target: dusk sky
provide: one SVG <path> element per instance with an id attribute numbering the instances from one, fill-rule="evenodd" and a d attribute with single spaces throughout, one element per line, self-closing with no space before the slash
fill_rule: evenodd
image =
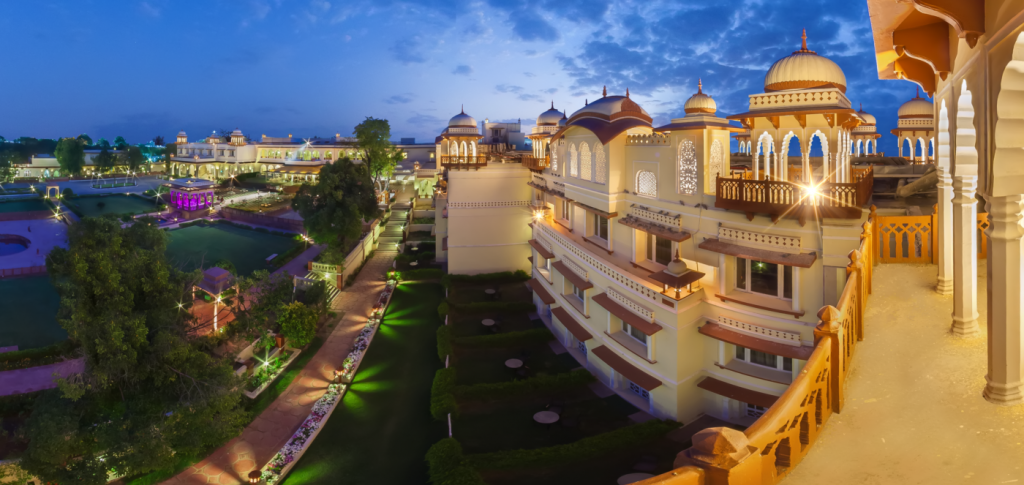
<path id="1" fill-rule="evenodd" d="M 720 116 L 747 110 L 747 95 L 762 92 L 764 74 L 774 61 L 800 48 L 800 29 L 807 28 L 810 48 L 840 64 L 846 74 L 850 99 L 878 118 L 879 150 L 895 154 L 897 141 L 891 134 L 898 106 L 915 95 L 914 83 L 878 80 L 865 0 L 758 0 L 673 1 L 535 0 L 395 1 L 254 0 L 38 1 L 0 0 L 0 43 L 8 69 L 0 83 L 4 97 L 0 136 L 49 138 L 89 133 L 93 138 L 123 136 L 131 143 L 144 143 L 159 134 L 170 140 L 183 128 L 193 140 L 216 130 L 240 128 L 249 136 L 347 136 L 366 115 L 389 119 L 394 137 L 416 137 L 419 142 L 432 141 L 461 106 L 478 120 L 523 120 L 525 132 L 551 102 L 570 113 L 599 96 L 605 84 L 610 94 L 630 93 L 660 124 L 683 115 L 682 104 L 695 92 L 698 77 L 717 102 Z"/>

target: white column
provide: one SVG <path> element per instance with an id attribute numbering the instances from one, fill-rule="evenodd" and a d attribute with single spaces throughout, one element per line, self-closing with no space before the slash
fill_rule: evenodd
<path id="1" fill-rule="evenodd" d="M 958 175 L 953 177 L 953 256 L 954 302 L 953 321 L 951 330 L 954 335 L 965 337 L 975 336 L 979 333 L 977 305 L 977 249 L 976 226 L 977 202 L 975 198 L 977 183 L 977 175 Z"/>
<path id="2" fill-rule="evenodd" d="M 872 140 L 872 154 L 875 155 L 877 154 L 877 139 L 873 139 L 875 140 Z"/>
<path id="3" fill-rule="evenodd" d="M 988 346 L 988 372 L 986 376 L 987 383 L 983 395 L 988 401 L 999 404 L 1017 404 L 1024 400 L 1022 393 L 1022 335 L 1021 331 L 1022 317 L 1022 276 L 1021 271 L 1024 228 L 1021 223 L 1024 206 L 1024 195 L 987 198 L 990 226 L 985 230 L 989 240 L 988 263 Z"/>
<path id="4" fill-rule="evenodd" d="M 727 278 L 726 265 L 726 256 L 720 253 L 719 258 L 719 294 L 724 295 L 726 294 L 726 282 Z"/>
<path id="5" fill-rule="evenodd" d="M 938 191 L 937 226 L 938 236 L 938 247 L 933 250 L 938 251 L 938 277 L 936 290 L 939 294 L 948 295 L 953 292 L 953 210 L 952 203 L 953 193 L 952 178 L 949 172 L 949 168 L 940 165 L 937 169 L 938 175 Z"/>
<path id="6" fill-rule="evenodd" d="M 902 136 L 898 136 L 898 155 L 899 157 L 903 157 L 903 147 L 904 145 L 903 140 L 904 140 Z"/>
<path id="7" fill-rule="evenodd" d="M 792 308 L 794 312 L 800 312 L 800 279 L 799 277 L 801 268 L 793 266 L 792 269 Z"/>

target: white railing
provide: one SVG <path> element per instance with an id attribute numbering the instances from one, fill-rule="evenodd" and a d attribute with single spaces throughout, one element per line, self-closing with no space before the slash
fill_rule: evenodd
<path id="1" fill-rule="evenodd" d="M 570 259 L 562 257 L 561 260 L 568 268 L 574 272 L 579 276 L 585 280 L 588 280 L 588 272 L 586 271 L 576 263 Z"/>
<path id="2" fill-rule="evenodd" d="M 751 334 L 764 339 L 776 341 L 783 344 L 801 346 L 801 338 L 799 333 L 795 333 L 772 329 L 740 321 L 724 316 L 719 316 L 719 324 L 727 326 L 743 333 Z"/>
<path id="3" fill-rule="evenodd" d="M 649 321 L 654 322 L 654 312 L 651 310 L 637 303 L 611 288 L 606 290 L 606 292 L 610 299 L 620 304 Z"/>
<path id="4" fill-rule="evenodd" d="M 741 245 L 752 247 L 756 246 L 769 248 L 792 253 L 798 253 L 801 249 L 801 238 L 768 234 L 746 231 L 724 227 L 719 227 L 719 238 L 724 241 L 737 243 Z"/>
<path id="5" fill-rule="evenodd" d="M 477 128 L 473 127 L 469 127 L 451 128 L 451 127 L 447 129 L 447 133 L 451 134 L 456 133 L 477 134 L 478 132 Z"/>
<path id="6" fill-rule="evenodd" d="M 823 89 L 819 90 L 803 90 L 796 92 L 780 92 L 749 95 L 750 101 L 749 105 L 751 110 L 789 106 L 830 105 L 837 105 L 847 108 L 851 107 L 851 103 L 847 97 L 837 89 Z"/>
<path id="7" fill-rule="evenodd" d="M 524 207 L 529 206 L 531 202 L 528 200 L 522 200 L 520 201 L 494 201 L 472 202 L 449 202 L 448 204 L 449 208 L 467 208 L 471 209 L 476 208 L 489 208 L 512 207 Z"/>
<path id="8" fill-rule="evenodd" d="M 673 214 L 662 211 L 666 213 L 655 212 L 638 206 L 631 209 L 631 213 L 636 217 L 678 229 L 682 227 L 682 218 L 681 214 Z"/>

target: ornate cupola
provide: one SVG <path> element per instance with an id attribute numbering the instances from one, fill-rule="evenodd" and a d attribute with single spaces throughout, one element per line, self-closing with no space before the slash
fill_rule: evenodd
<path id="1" fill-rule="evenodd" d="M 216 130 L 214 130 L 211 135 L 207 136 L 206 143 L 214 144 L 218 143 L 222 143 L 222 139 L 218 134 Z"/>
<path id="2" fill-rule="evenodd" d="M 775 62 L 768 71 L 765 77 L 764 84 L 765 93 L 785 90 L 837 88 L 845 94 L 847 81 L 842 70 L 835 62 L 808 49 L 805 29 L 802 36 L 802 45 L 801 49 Z"/>
<path id="3" fill-rule="evenodd" d="M 230 144 L 234 146 L 242 146 L 246 145 L 245 137 L 244 136 L 240 129 L 236 128 L 231 134 L 230 139 Z"/>
<path id="4" fill-rule="evenodd" d="M 176 144 L 180 145 L 187 144 L 188 142 L 186 134 L 184 130 L 181 130 L 177 135 L 176 140 Z"/>
<path id="5" fill-rule="evenodd" d="M 702 91 L 702 82 L 699 78 L 698 83 L 698 92 L 689 98 L 684 105 L 684 110 L 687 115 L 696 114 L 714 114 L 717 110 L 717 105 L 710 95 L 704 94 Z"/>
<path id="6" fill-rule="evenodd" d="M 664 285 L 664 289 L 663 294 L 677 300 L 683 299 L 682 289 L 686 288 L 690 291 L 690 286 L 705 276 L 705 274 L 700 272 L 689 269 L 685 262 L 681 258 L 678 246 L 675 257 L 667 266 L 666 269 L 661 272 L 651 274 L 649 278 Z"/>

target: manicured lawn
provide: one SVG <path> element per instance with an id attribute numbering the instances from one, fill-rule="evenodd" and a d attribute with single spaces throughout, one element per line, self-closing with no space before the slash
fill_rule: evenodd
<path id="1" fill-rule="evenodd" d="M 284 485 L 337 483 L 414 485 L 427 484 L 427 468 L 423 458 L 429 446 L 446 435 L 446 424 L 433 421 L 429 413 L 430 391 L 434 372 L 443 365 L 437 360 L 435 331 L 442 322 L 435 310 L 445 295 L 441 285 L 429 283 L 407 283 L 398 287 L 380 328 L 350 389 L 314 442 L 284 481 Z"/>
<path id="2" fill-rule="evenodd" d="M 457 367 L 457 384 L 465 385 L 511 381 L 517 378 L 517 372 L 505 367 L 505 361 L 512 358 L 522 360 L 528 377 L 544 374 L 556 374 L 566 372 L 581 366 L 568 352 L 556 356 L 547 344 L 538 344 L 499 348 L 488 348 L 466 349 L 456 345 Z"/>
<path id="3" fill-rule="evenodd" d="M 71 199 L 69 203 L 77 208 L 84 217 L 98 217 L 107 214 L 114 214 L 121 215 L 127 213 L 135 214 L 152 212 L 157 210 L 154 200 L 147 200 L 140 197 L 121 195 L 113 195 L 101 197 L 84 197 Z"/>
<path id="4" fill-rule="evenodd" d="M 526 311 L 521 312 L 488 312 L 475 314 L 467 316 L 458 316 L 453 319 L 453 336 L 458 337 L 465 337 L 522 331 L 543 327 L 543 323 L 538 320 L 530 321 Z M 491 319 L 498 322 L 497 327 L 500 331 L 494 331 L 489 327 L 482 324 L 483 319 Z"/>
<path id="5" fill-rule="evenodd" d="M 21 350 L 51 345 L 67 339 L 67 332 L 57 323 L 56 316 L 59 305 L 59 297 L 48 276 L 23 277 L 0 279 L 0 346 L 10 346 L 17 345 Z"/>
<path id="6" fill-rule="evenodd" d="M 186 271 L 190 271 L 201 266 L 206 269 L 221 259 L 231 260 L 240 275 L 246 276 L 259 269 L 274 269 L 266 264 L 266 258 L 273 254 L 283 254 L 298 243 L 290 237 L 270 234 L 223 224 L 203 226 L 192 226 L 170 231 L 166 254 L 171 263 Z"/>
<path id="7" fill-rule="evenodd" d="M 460 284 L 453 289 L 450 293 L 449 298 L 453 303 L 460 304 L 475 302 L 497 301 L 506 302 L 524 301 L 527 302 L 531 301 L 531 291 L 521 282 L 497 284 L 491 283 L 482 283 L 470 285 L 466 284 Z M 485 293 L 485 289 L 494 289 L 498 290 L 498 296 L 490 296 Z"/>
<path id="8" fill-rule="evenodd" d="M 52 211 L 53 209 L 40 199 L 28 199 L 26 200 L 19 200 L 7 202 L 0 202 L 0 213 L 38 211 Z"/>

